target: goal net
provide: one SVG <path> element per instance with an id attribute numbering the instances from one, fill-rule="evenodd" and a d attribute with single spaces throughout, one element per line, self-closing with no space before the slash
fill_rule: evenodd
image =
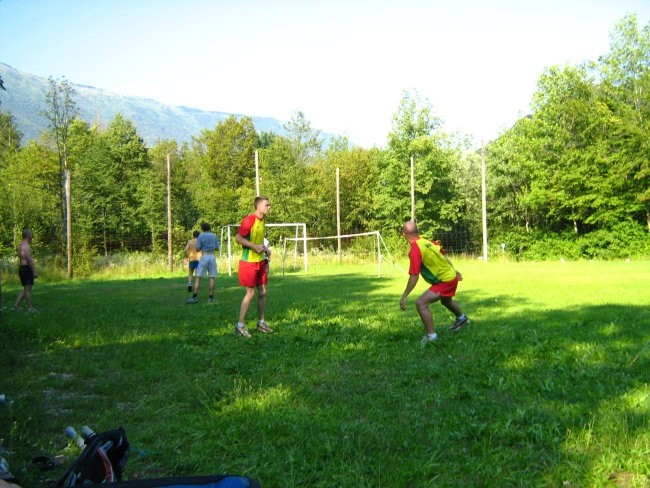
<path id="1" fill-rule="evenodd" d="M 320 262 L 337 263 L 372 263 L 376 265 L 378 276 L 381 277 L 382 271 L 382 263 L 385 257 L 393 260 L 388 250 L 379 231 L 372 231 L 359 233 L 320 237 L 310 237 L 303 239 L 310 242 L 309 254 L 313 257 L 318 257 Z M 284 241 L 285 248 L 291 244 L 297 242 L 295 238 L 288 237 Z M 283 255 L 287 256 L 287 252 L 283 250 Z"/>
<path id="2" fill-rule="evenodd" d="M 274 249 L 275 263 L 280 256 L 282 271 L 292 263 L 294 271 L 300 267 L 306 272 L 309 266 L 309 257 L 316 258 L 321 262 L 342 263 L 351 263 L 368 262 L 376 265 L 378 276 L 382 275 L 382 263 L 387 256 L 392 263 L 394 261 L 379 231 L 375 231 L 342 235 L 321 237 L 307 237 L 306 223 L 265 223 L 267 243 Z M 226 255 L 228 274 L 232 276 L 233 266 L 233 246 L 235 234 L 240 225 L 232 224 L 221 227 L 221 238 L 222 246 L 220 256 Z M 239 252 L 239 246 L 235 246 L 235 253 Z"/>

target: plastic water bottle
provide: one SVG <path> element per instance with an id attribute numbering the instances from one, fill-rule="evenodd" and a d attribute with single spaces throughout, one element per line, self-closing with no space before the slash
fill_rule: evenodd
<path id="1" fill-rule="evenodd" d="M 14 478 L 12 474 L 10 473 L 7 461 L 3 458 L 5 457 L 0 456 L 0 479 L 7 480 L 9 480 Z"/>
<path id="2" fill-rule="evenodd" d="M 64 431 L 66 436 L 68 437 L 76 443 L 79 448 L 83 448 L 85 444 L 84 440 L 81 436 L 80 437 L 72 426 L 68 426 Z"/>

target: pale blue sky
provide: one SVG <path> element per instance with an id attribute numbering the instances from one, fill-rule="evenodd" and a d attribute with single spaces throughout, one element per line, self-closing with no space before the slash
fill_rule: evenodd
<path id="1" fill-rule="evenodd" d="M 650 23 L 650 0 L 428 0 L 234 1 L 197 0 L 0 0 L 0 60 L 19 70 L 43 76 L 65 77 L 73 83 L 90 85 L 121 94 L 150 97 L 167 104 L 286 119 L 300 109 L 316 129 L 343 135 L 364 146 L 383 146 L 404 90 L 417 90 L 421 98 L 428 99 L 448 130 L 469 134 L 478 142 L 492 139 L 527 111 L 538 78 L 545 67 L 595 60 L 609 50 L 609 37 L 616 23 L 629 13 L 637 14 L 640 26 Z"/>

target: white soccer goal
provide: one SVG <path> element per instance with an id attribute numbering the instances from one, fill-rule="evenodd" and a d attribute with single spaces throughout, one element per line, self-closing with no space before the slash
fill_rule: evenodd
<path id="1" fill-rule="evenodd" d="M 306 273 L 308 268 L 307 237 L 306 223 L 266 223 L 264 227 L 291 227 L 295 228 L 295 238 L 289 238 L 284 240 L 285 247 L 287 239 L 294 241 L 294 267 L 297 266 L 298 246 L 301 241 L 303 245 L 303 268 Z M 232 241 L 233 241 L 231 228 L 237 229 L 240 224 L 231 224 L 221 227 L 221 242 L 224 243 L 224 234 L 226 234 L 226 241 L 228 274 L 232 276 Z M 220 257 L 223 256 L 223 244 L 220 253 Z M 301 230 L 302 236 L 299 235 Z M 286 247 L 284 249 L 286 252 Z"/>
<path id="2" fill-rule="evenodd" d="M 304 241 L 333 240 L 347 239 L 356 237 L 371 236 L 375 236 L 375 245 L 373 246 L 373 250 L 376 257 L 376 261 L 378 273 L 378 277 L 381 277 L 381 268 L 384 255 L 382 252 L 382 247 L 392 263 L 393 260 L 387 248 L 379 231 L 368 232 L 324 237 L 314 237 L 304 238 Z M 283 241 L 286 247 L 287 241 L 294 241 L 297 239 L 287 238 Z M 306 243 L 304 247 L 306 251 Z"/>

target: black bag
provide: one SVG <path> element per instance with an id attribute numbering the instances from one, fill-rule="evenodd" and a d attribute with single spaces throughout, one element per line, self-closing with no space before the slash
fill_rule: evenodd
<path id="1" fill-rule="evenodd" d="M 55 487 L 72 487 L 76 486 L 109 483 L 121 480 L 123 471 L 128 459 L 130 448 L 124 429 L 120 428 L 98 434 L 88 430 L 85 437 L 85 447 L 81 454 L 72 465 L 56 483 Z"/>
<path id="2" fill-rule="evenodd" d="M 97 435 L 85 426 L 84 435 L 85 448 L 73 464 L 56 483 L 55 488 L 66 488 L 78 486 L 91 487 L 98 484 L 103 488 L 252 488 L 261 488 L 256 480 L 245 477 L 226 475 L 183 477 L 176 477 L 153 479 L 141 479 L 121 481 L 124 468 L 127 462 L 130 451 L 130 446 L 123 428 L 112 430 Z"/>

